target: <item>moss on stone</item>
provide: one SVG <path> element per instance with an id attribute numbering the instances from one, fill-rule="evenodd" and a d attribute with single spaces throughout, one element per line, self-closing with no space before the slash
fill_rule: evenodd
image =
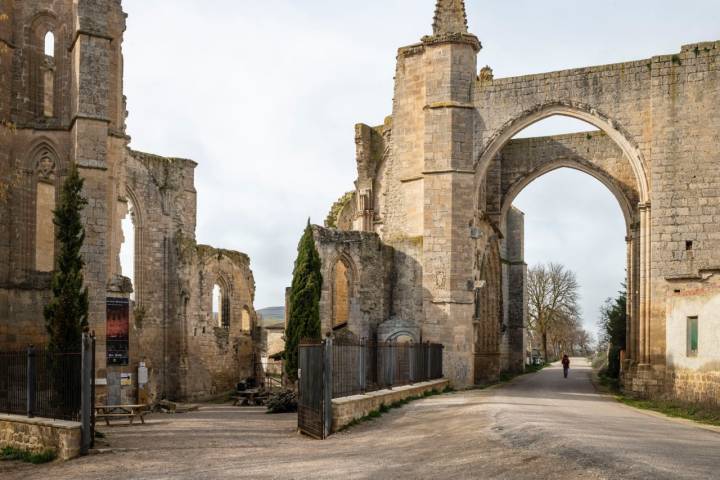
<path id="1" fill-rule="evenodd" d="M 344 208 L 353 197 L 355 193 L 354 191 L 349 191 L 343 195 L 340 199 L 333 204 L 327 217 L 324 223 L 326 228 L 337 228 L 337 223 L 338 217 Z"/>

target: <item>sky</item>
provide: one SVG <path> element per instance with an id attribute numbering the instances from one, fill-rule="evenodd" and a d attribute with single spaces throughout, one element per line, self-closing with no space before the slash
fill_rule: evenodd
<path id="1" fill-rule="evenodd" d="M 255 308 L 283 305 L 284 288 L 289 285 L 298 240 L 308 218 L 321 225 L 332 203 L 352 187 L 356 177 L 354 131 L 355 123 L 378 125 L 391 113 L 396 48 L 414 43 L 430 32 L 435 0 L 123 0 L 128 17 L 124 43 L 125 93 L 128 98 L 128 129 L 132 149 L 197 160 L 198 242 L 249 253 L 257 287 Z M 542 0 L 466 0 L 470 30 L 484 43 L 477 64 L 492 66 L 496 78 L 649 58 L 654 55 L 677 53 L 683 44 L 720 39 L 720 3 L 716 0 Z M 515 204 L 526 213 L 526 260 L 530 265 L 556 260 L 576 272 L 581 284 L 581 305 L 586 326 L 593 330 L 602 300 L 616 293 L 625 275 L 625 233 L 620 208 L 611 193 L 595 179 L 575 171 L 561 170 L 542 176 L 519 194 Z M 552 118 L 528 128 L 519 136 L 535 136 L 586 130 L 590 127 L 573 120 Z M 123 258 L 131 258 L 128 248 L 123 249 Z"/>

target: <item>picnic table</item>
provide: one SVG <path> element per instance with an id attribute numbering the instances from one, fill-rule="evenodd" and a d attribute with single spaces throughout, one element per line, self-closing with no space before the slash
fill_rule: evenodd
<path id="1" fill-rule="evenodd" d="M 129 424 L 132 425 L 135 418 L 139 417 L 143 425 L 144 423 L 144 415 L 148 413 L 148 405 L 104 405 L 95 407 L 95 415 L 96 419 L 104 419 L 107 425 L 110 426 L 110 418 L 129 418 Z"/>
<path id="2" fill-rule="evenodd" d="M 258 388 L 250 389 L 238 391 L 231 397 L 233 400 L 233 406 L 263 405 L 264 401 L 267 396 L 267 392 Z"/>

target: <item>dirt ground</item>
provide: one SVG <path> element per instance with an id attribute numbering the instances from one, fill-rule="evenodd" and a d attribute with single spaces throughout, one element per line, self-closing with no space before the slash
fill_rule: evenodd
<path id="1" fill-rule="evenodd" d="M 589 368 L 579 358 L 567 381 L 557 367 L 519 378 L 507 385 L 489 390 L 454 393 L 421 400 L 335 435 L 323 442 L 297 435 L 295 414 L 267 415 L 262 408 L 241 408 L 224 405 L 206 405 L 196 412 L 175 415 L 153 414 L 145 426 L 103 428 L 113 452 L 93 455 L 68 462 L 40 466 L 0 463 L 0 477 L 7 480 L 56 479 L 137 479 L 336 478 L 506 478 L 510 479 L 683 478 L 711 478 L 720 468 L 720 434 L 638 412 L 596 393 L 589 381 Z"/>

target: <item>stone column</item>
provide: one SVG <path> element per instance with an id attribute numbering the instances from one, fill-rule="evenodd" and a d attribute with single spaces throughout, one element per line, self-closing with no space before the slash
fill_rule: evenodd
<path id="1" fill-rule="evenodd" d="M 424 39 L 426 62 L 426 89 L 424 158 L 423 265 L 423 295 L 424 315 L 423 334 L 425 340 L 438 341 L 445 345 L 445 373 L 458 386 L 473 384 L 473 245 L 471 238 L 470 223 L 474 217 L 473 206 L 474 173 L 473 164 L 474 108 L 472 102 L 472 88 L 476 79 L 476 58 L 480 45 L 475 36 L 458 34 L 428 37 Z"/>
<path id="2" fill-rule="evenodd" d="M 90 304 L 89 321 L 91 329 L 95 330 L 101 340 L 97 345 L 98 369 L 105 368 L 105 344 L 102 340 L 105 336 L 106 306 L 106 289 L 109 277 L 110 251 L 111 240 L 109 226 L 114 214 L 115 203 L 108 179 L 108 127 L 110 122 L 108 112 L 110 53 L 111 38 L 108 34 L 107 17 L 107 5 L 103 10 L 104 1 L 78 1 L 75 8 L 75 36 L 71 49 L 72 66 L 71 105 L 71 119 L 72 159 L 79 169 L 80 175 L 85 179 L 84 194 L 88 202 L 83 214 L 86 236 L 82 252 L 86 265 L 84 277 L 89 290 Z"/>
<path id="3" fill-rule="evenodd" d="M 510 350 L 509 361 L 509 370 L 517 373 L 524 372 L 526 348 L 527 299 L 527 265 L 524 260 L 524 213 L 514 208 L 509 208 L 507 215 L 506 240 L 507 247 L 508 289 L 508 322 Z"/>
<path id="4" fill-rule="evenodd" d="M 650 204 L 646 203 L 640 205 L 640 234 L 638 239 L 639 243 L 639 264 L 640 268 L 639 277 L 639 296 L 637 300 L 639 304 L 638 361 L 641 365 L 647 365 L 650 361 L 650 315 L 651 311 L 650 294 Z"/>

